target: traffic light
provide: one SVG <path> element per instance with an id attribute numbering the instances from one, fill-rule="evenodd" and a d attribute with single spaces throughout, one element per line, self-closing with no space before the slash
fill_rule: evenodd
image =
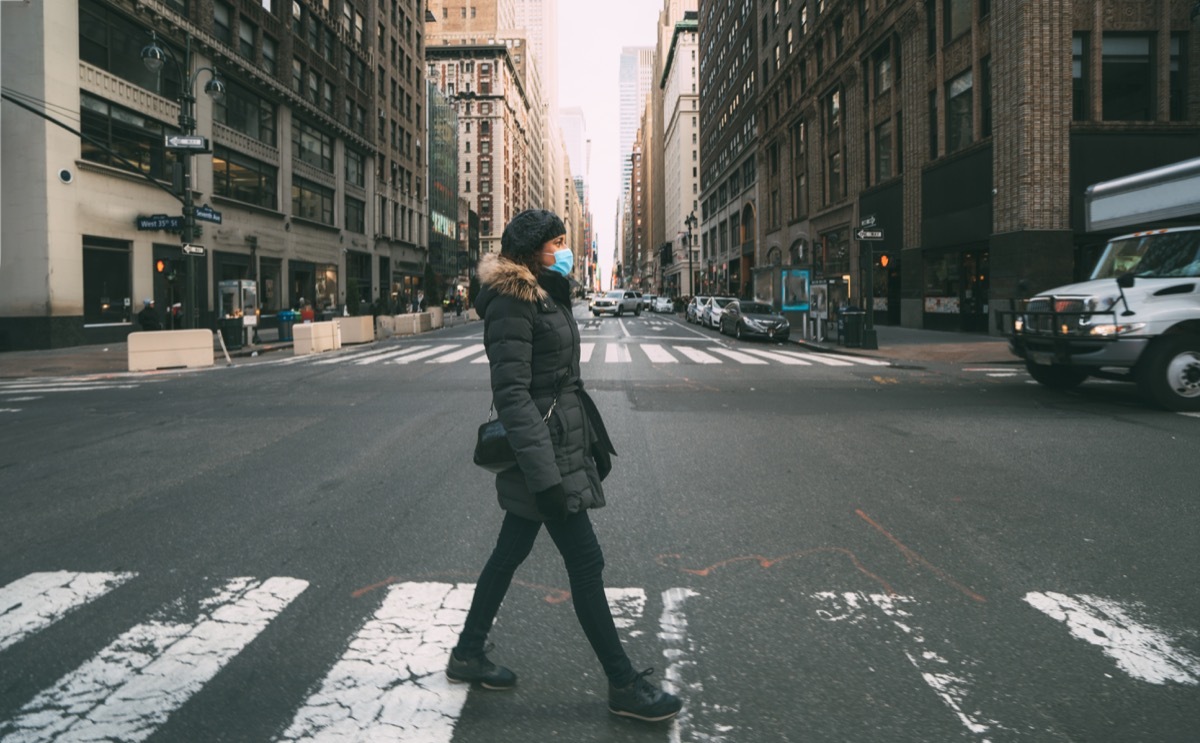
<path id="1" fill-rule="evenodd" d="M 177 261 L 169 259 L 160 258 L 155 260 L 154 268 L 156 273 L 164 278 L 169 282 L 174 282 L 178 276 Z"/>
<path id="2" fill-rule="evenodd" d="M 890 263 L 890 259 L 889 255 L 885 253 L 886 254 L 880 254 L 875 257 L 875 266 L 878 268 L 887 268 Z"/>
<path id="3" fill-rule="evenodd" d="M 167 270 L 167 261 L 161 258 L 155 260 L 155 272 L 159 274 L 164 274 Z"/>

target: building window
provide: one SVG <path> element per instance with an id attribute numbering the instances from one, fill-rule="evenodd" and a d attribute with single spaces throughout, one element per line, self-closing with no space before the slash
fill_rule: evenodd
<path id="1" fill-rule="evenodd" d="M 1186 95 L 1187 89 L 1185 73 L 1187 69 L 1186 56 L 1185 52 L 1187 48 L 1186 34 L 1176 33 L 1171 35 L 1170 44 L 1169 97 L 1169 109 L 1170 119 L 1174 121 L 1186 120 Z"/>
<path id="2" fill-rule="evenodd" d="M 359 233 L 365 233 L 365 202 L 346 195 L 344 207 L 345 216 L 344 223 L 344 228 L 349 231 Z"/>
<path id="3" fill-rule="evenodd" d="M 826 112 L 826 126 L 827 132 L 834 132 L 840 125 L 840 90 L 835 90 L 827 96 L 825 108 Z"/>
<path id="4" fill-rule="evenodd" d="M 214 120 L 259 141 L 272 146 L 276 146 L 276 110 L 275 105 L 236 83 L 226 80 L 226 94 L 219 100 L 214 100 Z"/>
<path id="5" fill-rule="evenodd" d="M 85 93 L 81 93 L 81 131 L 88 137 L 105 145 L 113 154 L 84 139 L 81 143 L 81 153 L 84 160 L 144 174 L 160 180 L 170 180 L 175 157 L 173 152 L 166 150 L 164 143 L 165 134 L 174 130 L 159 122 Z"/>
<path id="6" fill-rule="evenodd" d="M 803 172 L 797 172 L 794 177 L 793 202 L 794 219 L 801 219 L 805 217 L 807 213 L 807 201 L 806 174 Z"/>
<path id="7" fill-rule="evenodd" d="M 224 197 L 270 209 L 277 209 L 277 168 L 232 151 L 217 144 L 212 155 L 214 186 L 214 193 Z"/>
<path id="8" fill-rule="evenodd" d="M 93 0 L 81 0 L 79 4 L 79 53 L 80 59 L 144 89 L 171 99 L 177 99 L 180 94 L 180 82 L 176 65 L 165 64 L 158 73 L 148 71 L 137 52 L 147 43 L 149 32 Z"/>
<path id="9" fill-rule="evenodd" d="M 974 0 L 945 0 L 944 10 L 945 18 L 945 41 L 948 43 L 970 30 L 971 26 Z"/>
<path id="10" fill-rule="evenodd" d="M 947 103 L 946 121 L 947 131 L 947 154 L 969 146 L 973 141 L 973 73 L 968 71 L 948 82 L 946 87 Z"/>
<path id="11" fill-rule="evenodd" d="M 345 178 L 347 183 L 361 187 L 365 187 L 365 159 L 362 153 L 347 146 L 345 150 Z"/>
<path id="12" fill-rule="evenodd" d="M 893 84 L 892 65 L 892 58 L 890 45 L 886 44 L 876 51 L 874 58 L 874 92 L 876 96 L 882 95 L 890 90 Z"/>
<path id="13" fill-rule="evenodd" d="M 992 133 L 992 104 L 990 56 L 982 59 L 980 63 L 981 77 L 981 137 L 990 137 Z"/>
<path id="14" fill-rule="evenodd" d="M 214 35 L 221 41 L 229 46 L 233 46 L 232 21 L 233 14 L 231 6 L 221 0 L 214 0 L 213 11 L 213 17 L 214 21 L 213 30 Z"/>
<path id="15" fill-rule="evenodd" d="M 304 76 L 303 64 L 300 59 L 294 57 L 292 68 L 292 90 L 298 95 L 303 94 Z"/>
<path id="16" fill-rule="evenodd" d="M 875 182 L 879 183 L 889 179 L 895 175 L 893 168 L 893 143 L 892 124 L 890 120 L 878 125 L 875 129 Z"/>
<path id="17" fill-rule="evenodd" d="M 841 152 L 834 152 L 828 156 L 828 165 L 827 202 L 833 202 L 841 198 L 843 194 L 843 175 L 841 157 Z"/>
<path id="18" fill-rule="evenodd" d="M 256 27 L 248 20 L 243 16 L 239 18 L 239 27 L 238 32 L 239 36 L 238 53 L 245 59 L 253 61 L 255 48 L 255 35 Z"/>
<path id="19" fill-rule="evenodd" d="M 932 57 L 935 53 L 937 48 L 936 4 L 936 0 L 925 0 L 925 13 L 927 22 L 926 26 L 927 48 L 927 55 Z"/>
<path id="20" fill-rule="evenodd" d="M 293 177 L 292 190 L 292 212 L 293 216 L 330 225 L 334 225 L 333 214 L 333 207 L 334 191 L 330 189 L 299 177 Z"/>
<path id="21" fill-rule="evenodd" d="M 1090 119 L 1090 106 L 1088 81 L 1089 65 L 1089 52 L 1088 35 L 1084 33 L 1074 33 L 1072 40 L 1072 89 L 1073 97 L 1072 118 L 1076 121 L 1085 121 Z"/>
<path id="22" fill-rule="evenodd" d="M 333 172 L 333 140 L 331 136 L 317 129 L 306 122 L 296 119 L 293 123 L 292 144 L 293 156 L 304 162 L 328 172 Z"/>
<path id="23" fill-rule="evenodd" d="M 1146 121 L 1154 119 L 1154 99 L 1155 79 L 1153 65 L 1153 45 L 1150 34 L 1115 34 L 1105 33 L 1102 40 L 1102 72 L 1103 119 L 1107 121 Z"/>
<path id="24" fill-rule="evenodd" d="M 132 290 L 130 244 L 126 242 L 84 235 L 83 240 L 83 258 L 82 262 L 84 299 L 83 320 L 86 325 L 128 323 L 131 319 Z"/>
<path id="25" fill-rule="evenodd" d="M 261 65 L 262 69 L 272 75 L 275 75 L 277 71 L 276 60 L 276 41 L 268 36 L 264 35 L 262 41 L 263 41 L 262 60 Z"/>

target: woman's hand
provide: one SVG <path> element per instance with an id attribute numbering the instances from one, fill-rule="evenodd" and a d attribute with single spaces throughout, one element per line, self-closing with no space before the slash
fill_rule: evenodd
<path id="1" fill-rule="evenodd" d="M 567 515 L 567 495 L 561 483 L 539 492 L 535 494 L 536 506 L 545 520 L 557 520 L 563 518 Z"/>

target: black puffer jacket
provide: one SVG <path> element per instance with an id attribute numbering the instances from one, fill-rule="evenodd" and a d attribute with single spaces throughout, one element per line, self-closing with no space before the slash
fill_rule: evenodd
<path id="1" fill-rule="evenodd" d="M 578 329 L 568 303 L 555 301 L 526 267 L 494 254 L 480 260 L 479 273 L 482 288 L 474 306 L 484 321 L 485 344 L 490 367 L 493 402 L 515 452 L 518 466 L 495 476 L 500 507 L 528 519 L 544 520 L 537 508 L 535 494 L 561 484 L 566 493 L 568 512 L 601 507 L 605 503 L 600 477 L 591 451 L 594 444 L 609 452 L 613 450 L 594 406 L 585 394 L 580 377 L 580 345 Z M 547 423 L 541 419 L 553 402 L 557 388 L 559 398 Z"/>

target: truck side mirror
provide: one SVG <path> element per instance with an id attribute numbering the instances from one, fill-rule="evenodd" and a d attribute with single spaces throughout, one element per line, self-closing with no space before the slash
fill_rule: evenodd
<path id="1" fill-rule="evenodd" d="M 1122 289 L 1132 288 L 1135 283 L 1135 275 L 1131 272 L 1127 272 L 1117 276 L 1117 285 Z"/>

